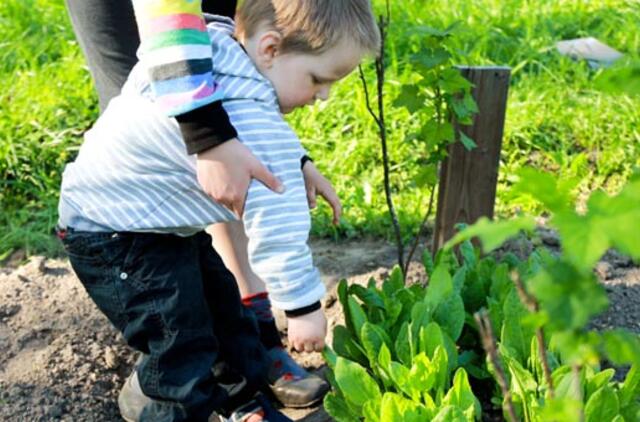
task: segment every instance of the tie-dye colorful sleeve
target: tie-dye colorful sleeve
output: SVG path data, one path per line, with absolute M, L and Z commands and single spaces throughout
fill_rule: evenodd
M 141 40 L 140 59 L 148 71 L 157 104 L 170 116 L 181 115 L 221 99 L 221 92 L 214 82 L 212 76 L 212 51 L 201 8 L 202 0 L 133 0 L 134 8 Z

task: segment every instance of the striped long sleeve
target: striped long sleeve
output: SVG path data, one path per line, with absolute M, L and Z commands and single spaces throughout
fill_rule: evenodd
M 156 103 L 167 116 L 176 116 L 178 120 L 187 149 L 190 154 L 198 153 L 238 135 L 230 123 L 227 115 L 219 101 L 223 98 L 222 89 L 212 78 L 212 51 L 202 12 L 202 0 L 133 0 L 134 8 L 141 41 L 139 56 L 142 64 L 147 70 L 149 79 Z M 235 1 L 219 1 L 226 4 L 235 5 Z
M 133 0 L 141 40 L 140 59 L 148 71 L 156 102 L 168 116 L 176 116 L 222 99 L 222 92 L 214 82 L 212 75 L 212 51 L 201 8 L 201 0 Z

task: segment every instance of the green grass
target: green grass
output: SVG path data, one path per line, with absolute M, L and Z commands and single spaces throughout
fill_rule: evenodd
M 413 25 L 446 26 L 457 20 L 462 23 L 458 37 L 459 63 L 473 65 L 507 65 L 513 68 L 505 132 L 497 210 L 505 215 L 513 211 L 507 189 L 516 170 L 526 163 L 552 170 L 560 177 L 578 177 L 585 192 L 599 188 L 616 191 L 640 160 L 640 98 L 600 92 L 593 88 L 594 70 L 557 55 L 552 45 L 558 40 L 592 35 L 637 60 L 640 49 L 640 3 L 633 0 L 538 0 L 409 0 L 394 3 L 387 91 L 391 98 L 401 84 L 408 80 L 401 63 L 408 50 L 407 38 Z M 56 253 L 57 244 L 50 235 L 56 219 L 57 192 L 64 163 L 73 158 L 84 132 L 97 116 L 97 102 L 83 58 L 74 39 L 62 0 L 4 0 L 0 6 L 0 157 L 0 258 L 14 248 L 26 248 L 28 252 Z M 315 212 L 315 233 L 334 236 L 366 234 L 388 236 L 390 229 L 383 192 L 380 147 L 375 128 L 365 106 L 358 76 L 353 74 L 334 88 L 331 101 L 296 113 L 289 118 L 318 165 L 335 184 L 345 207 L 345 222 L 337 229 L 330 225 L 327 206 Z M 404 141 L 416 124 L 406 112 L 389 109 L 388 118 L 396 204 L 404 226 L 418 223 L 428 198 L 428 191 L 414 187 L 421 145 Z

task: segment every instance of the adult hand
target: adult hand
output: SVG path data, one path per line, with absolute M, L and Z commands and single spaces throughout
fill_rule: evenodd
M 235 138 L 197 154 L 197 176 L 199 184 L 206 193 L 217 202 L 227 207 L 240 218 L 242 217 L 247 191 L 252 178 L 256 179 L 272 190 L 278 193 L 284 192 L 284 186 L 253 154 L 249 149 Z
M 300 352 L 305 352 L 322 351 L 327 329 L 327 321 L 323 310 L 319 309 L 315 311 L 301 316 L 287 318 L 288 343 L 290 347 Z
M 302 170 L 304 177 L 309 207 L 312 209 L 317 206 L 317 195 L 319 195 L 326 200 L 333 210 L 333 224 L 338 224 L 342 213 L 342 205 L 332 185 L 318 170 L 313 162 L 306 161 Z

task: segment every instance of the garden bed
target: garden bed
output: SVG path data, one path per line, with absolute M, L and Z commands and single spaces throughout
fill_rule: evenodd
M 120 421 L 116 403 L 117 394 L 134 361 L 134 354 L 127 349 L 121 338 L 94 306 L 73 274 L 67 260 L 36 257 L 23 264 L 7 263 L 0 270 L 0 420 Z M 335 286 L 340 278 L 346 277 L 349 282 L 365 285 L 371 277 L 379 281 L 386 277 L 395 262 L 395 248 L 387 242 L 374 240 L 333 242 L 320 239 L 312 244 L 316 262 L 330 291 L 326 304 L 330 331 L 343 320 L 342 310 L 335 297 Z M 640 269 L 623 256 L 610 251 L 598 265 L 597 272 L 608 293 L 611 303 L 609 310 L 592 323 L 599 328 L 621 327 L 640 334 Z M 293 419 L 318 422 L 330 420 L 321 408 L 289 411 Z M 304 365 L 315 369 L 323 363 L 320 354 L 295 356 Z M 408 280 L 413 282 L 425 279 L 422 266 L 417 264 L 410 268 Z M 540 238 L 552 248 L 557 247 L 557 238 L 550 232 Z M 516 251 L 527 253 L 531 246 L 525 241 L 510 246 Z

